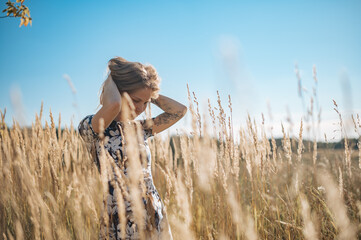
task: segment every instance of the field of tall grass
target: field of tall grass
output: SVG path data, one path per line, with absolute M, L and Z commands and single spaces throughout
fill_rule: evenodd
M 189 93 L 188 114 L 192 115 L 192 134 L 180 133 L 175 136 L 156 136 L 147 140 L 151 150 L 154 182 L 166 207 L 168 218 L 174 239 L 309 239 L 361 239 L 361 150 L 354 150 L 347 138 L 343 138 L 344 149 L 334 149 L 326 142 L 321 150 L 316 142 L 303 141 L 304 123 L 300 122 L 300 128 L 292 130 L 298 133 L 298 138 L 291 138 L 284 128 L 282 141 L 267 137 L 264 123 L 257 123 L 252 117 L 247 117 L 247 126 L 234 133 L 232 118 L 233 105 L 230 98 L 226 108 L 218 97 L 217 107 L 209 105 L 208 114 L 200 115 L 196 96 Z M 1 112 L 0 131 L 0 237 L 6 239 L 97 239 L 101 222 L 105 217 L 107 183 L 109 175 L 106 171 L 99 173 L 86 146 L 75 127 L 60 129 L 61 116 L 56 123 L 50 111 L 50 123 L 45 121 L 45 129 L 41 125 L 43 106 L 31 128 L 21 128 L 15 120 L 11 128 L 5 124 L 5 113 Z M 106 170 L 115 165 L 105 153 L 100 161 Z M 361 124 L 359 117 L 354 117 L 355 131 L 359 131 Z M 121 188 L 127 180 L 123 178 L 116 187 Z M 129 160 L 134 162 L 142 160 L 132 155 Z M 230 112 L 228 117 L 225 108 Z

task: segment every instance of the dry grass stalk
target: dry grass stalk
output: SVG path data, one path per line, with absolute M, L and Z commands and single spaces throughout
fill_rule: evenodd
M 358 129 L 361 127 L 361 124 L 359 115 L 357 113 L 357 123 L 356 121 L 353 114 L 351 115 L 354 126 L 354 130 L 358 137 L 357 145 L 358 149 L 358 166 L 361 170 L 361 136 Z
M 191 112 L 192 122 L 192 128 L 194 132 L 191 134 L 195 135 L 197 134 L 196 130 L 200 130 L 201 129 L 197 128 L 197 116 L 194 110 L 193 104 L 192 101 L 190 92 L 188 84 L 187 85 L 187 89 L 188 97 L 189 107 L 188 107 L 190 114 Z
M 313 164 L 315 165 L 317 161 L 317 155 L 318 157 L 317 150 L 317 143 L 316 139 L 314 139 L 313 144 L 313 152 L 312 156 Z
M 232 211 L 232 218 L 234 223 L 237 227 L 237 231 L 238 230 L 235 234 L 237 238 L 241 237 L 241 233 L 244 233 L 246 239 L 249 240 L 254 240 L 258 239 L 257 233 L 255 232 L 255 228 L 253 219 L 246 213 L 245 213 L 239 205 L 235 195 L 233 191 L 229 191 L 227 200 L 229 204 Z
M 285 153 L 285 156 L 288 161 L 289 164 L 292 164 L 292 152 L 290 140 L 289 135 L 285 133 L 284 127 L 283 124 L 281 124 L 283 136 L 282 143 L 283 149 Z
M 348 170 L 348 173 L 350 177 L 352 176 L 351 165 L 351 150 L 349 146 L 347 138 L 344 138 L 345 148 L 345 155 L 344 160 L 345 158 L 345 164 Z
M 343 184 L 343 178 L 341 169 L 339 166 L 339 194 L 342 199 L 343 199 L 343 193 L 344 189 Z
M 193 95 L 194 100 L 193 100 L 197 107 L 196 109 L 197 111 L 196 110 L 197 114 L 196 115 L 198 126 L 199 135 L 202 136 L 202 122 L 200 113 L 199 109 L 199 105 L 198 100 L 194 92 L 193 93 L 192 91 Z
M 304 223 L 303 234 L 307 240 L 317 240 L 318 238 L 317 233 L 312 220 L 311 217 L 311 211 L 310 206 L 305 195 L 303 194 L 300 195 L 301 206 L 301 210 L 302 218 Z
M 301 118 L 300 128 L 299 135 L 298 149 L 297 152 L 297 158 L 298 162 L 301 162 L 302 157 L 302 153 L 304 149 L 303 142 L 302 134 L 303 132 L 303 122 Z
M 325 188 L 327 204 L 331 210 L 333 214 L 337 227 L 339 228 L 338 239 L 346 240 L 356 239 L 356 230 L 355 226 L 351 223 L 349 218 L 347 215 L 347 211 L 344 203 L 341 197 L 337 187 L 332 178 L 327 172 L 324 172 L 318 176 L 320 182 Z

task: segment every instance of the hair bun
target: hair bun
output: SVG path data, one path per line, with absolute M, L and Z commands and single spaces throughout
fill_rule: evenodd
M 156 69 L 150 64 L 141 64 L 143 63 L 129 61 L 121 57 L 118 56 L 113 58 L 108 61 L 108 76 L 111 76 L 119 91 L 119 92 L 130 91 L 146 86 L 152 88 L 152 98 L 156 98 L 160 89 L 159 85 L 161 80 L 158 75 Z
M 125 63 L 126 63 L 130 62 L 125 59 L 121 57 L 116 57 L 111 59 L 108 62 L 108 67 L 110 70 L 111 71 L 118 69 Z

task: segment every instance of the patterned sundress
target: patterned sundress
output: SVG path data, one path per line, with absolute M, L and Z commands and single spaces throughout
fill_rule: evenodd
M 154 185 L 151 170 L 151 153 L 146 140 L 153 135 L 151 130 L 143 128 L 144 138 L 144 145 L 140 146 L 145 150 L 147 158 L 146 166 L 143 169 L 144 181 L 146 188 L 146 194 L 147 198 L 142 198 L 148 219 L 152 219 L 152 221 L 145 224 L 153 224 L 146 227 L 152 229 L 151 239 L 172 239 L 172 237 L 165 211 L 163 203 Z M 118 240 L 125 235 L 125 239 L 139 239 L 140 237 L 138 226 L 135 222 L 132 210 L 131 202 L 124 199 L 125 210 L 127 219 L 125 234 L 121 232 L 121 225 L 118 214 L 116 195 L 113 187 L 109 180 L 108 184 L 109 190 L 107 198 L 107 211 L 109 218 L 109 227 L 107 228 L 108 236 L 102 236 L 103 229 L 100 230 L 99 239 L 113 239 Z M 126 149 L 123 148 L 122 136 L 124 127 L 123 122 L 113 121 L 106 130 L 105 128 L 104 137 L 108 137 L 108 141 L 104 143 L 104 148 L 114 160 L 116 164 L 123 172 L 126 177 L 127 175 L 127 169 L 122 162 Z M 100 172 L 99 156 L 101 151 L 100 146 L 100 139 L 97 133 L 94 132 L 92 125 L 92 119 L 94 115 L 88 115 L 80 121 L 78 128 L 79 133 L 82 138 L 87 144 L 88 150 L 94 154 L 94 160 Z M 144 124 L 144 120 L 140 120 L 141 126 Z

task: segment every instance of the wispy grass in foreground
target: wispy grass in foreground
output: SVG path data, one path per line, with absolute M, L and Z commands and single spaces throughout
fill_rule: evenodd
M 189 111 L 192 116 L 193 131 L 191 135 L 181 134 L 164 138 L 156 136 L 148 141 L 151 149 L 154 181 L 166 207 L 174 239 L 356 239 L 361 237 L 361 178 L 360 151 L 353 152 L 345 138 L 343 150 L 328 148 L 318 149 L 316 140 L 311 147 L 305 147 L 302 140 L 303 128 L 302 121 L 297 139 L 291 139 L 285 129 L 282 141 L 278 146 L 275 138 L 267 139 L 264 124 L 257 124 L 249 116 L 246 127 L 237 132 L 233 132 L 232 116 L 227 116 L 218 95 L 218 106 L 214 107 L 209 103 L 209 117 L 200 117 L 196 96 L 189 93 Z M 46 122 L 44 130 L 41 125 L 42 109 L 30 129 L 22 128 L 16 123 L 9 129 L 4 120 L 5 114 L 1 113 L 0 132 L 0 235 L 5 239 L 97 239 L 101 222 L 107 217 L 105 213 L 108 173 L 99 173 L 86 146 L 72 126 L 62 130 L 56 127 L 52 113 L 50 125 Z M 133 187 L 129 192 L 136 198 L 142 194 L 137 187 L 140 180 L 126 179 L 118 172 L 121 179 L 115 185 L 119 190 L 119 197 L 127 194 L 122 183 Z M 100 163 L 108 170 L 114 165 L 104 153 Z M 133 149 L 134 153 L 132 160 L 135 168 L 140 166 L 139 152 Z M 355 131 L 359 130 L 360 122 L 355 119 Z M 142 216 L 139 210 L 136 221 L 141 222 Z M 229 97 L 228 106 L 231 112 L 233 106 Z M 292 147 L 293 142 L 298 148 Z

